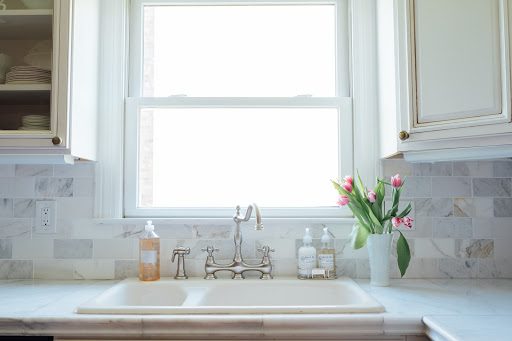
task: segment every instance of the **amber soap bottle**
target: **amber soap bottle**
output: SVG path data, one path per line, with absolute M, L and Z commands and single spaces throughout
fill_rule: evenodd
M 152 221 L 147 221 L 144 232 L 139 241 L 139 279 L 142 281 L 155 281 L 160 279 L 160 238 L 154 231 L 154 226 L 152 225 Z

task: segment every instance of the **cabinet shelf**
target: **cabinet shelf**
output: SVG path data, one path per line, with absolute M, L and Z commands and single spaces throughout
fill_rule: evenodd
M 12 92 L 17 91 L 15 92 L 24 91 L 51 91 L 51 84 L 0 84 L 0 92 Z
M 45 102 L 49 102 L 50 98 L 51 88 L 51 84 L 0 84 L 0 103 L 7 104 L 18 104 L 23 103 L 28 104 Z
M 51 10 L 6 10 L 4 11 L 0 11 L 0 40 L 50 39 L 52 35 L 53 11 Z

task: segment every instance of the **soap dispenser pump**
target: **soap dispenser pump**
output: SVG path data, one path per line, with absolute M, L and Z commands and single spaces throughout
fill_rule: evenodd
M 305 233 L 303 239 L 303 244 L 298 250 L 298 279 L 307 279 L 312 278 L 312 269 L 316 267 L 316 250 L 312 243 L 312 239 L 309 228 L 305 228 Z
M 329 279 L 333 279 L 336 278 L 336 274 L 335 253 L 334 243 L 333 239 L 330 234 L 326 226 L 323 230 L 323 234 L 321 238 L 321 247 L 318 253 L 318 262 L 319 267 L 325 270 L 326 277 Z
M 154 281 L 160 279 L 160 238 L 154 231 L 154 226 L 151 220 L 148 220 L 143 233 L 139 241 L 139 279 L 142 281 Z

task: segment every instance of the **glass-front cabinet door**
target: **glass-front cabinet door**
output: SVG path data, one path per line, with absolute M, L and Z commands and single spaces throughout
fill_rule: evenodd
M 0 0 L 0 148 L 19 147 L 32 148 L 63 146 L 66 128 L 66 117 L 58 117 L 57 113 L 63 111 L 62 105 L 66 108 L 66 99 L 59 96 L 58 87 L 63 84 L 67 93 L 67 68 L 59 69 L 59 65 L 66 65 L 62 59 L 68 56 L 59 52 L 59 41 L 69 31 L 60 15 L 66 11 L 66 3 L 59 0 Z

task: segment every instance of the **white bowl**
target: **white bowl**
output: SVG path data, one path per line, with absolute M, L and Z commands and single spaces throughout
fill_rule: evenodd
M 52 9 L 53 7 L 53 0 L 21 0 L 22 3 L 29 9 Z

